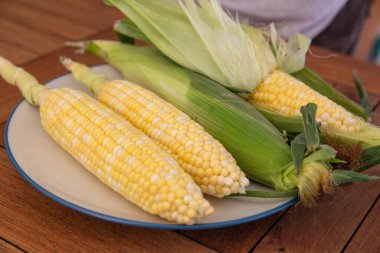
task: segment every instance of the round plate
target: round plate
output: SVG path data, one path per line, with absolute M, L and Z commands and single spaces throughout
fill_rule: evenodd
M 38 108 L 30 105 L 24 99 L 13 111 L 8 121 L 5 132 L 5 146 L 11 161 L 19 173 L 35 188 L 55 201 L 80 212 L 106 220 L 130 225 L 151 228 L 183 230 L 188 229 L 204 229 L 217 228 L 235 225 L 259 219 L 280 211 L 290 206 L 296 202 L 297 198 L 281 198 L 269 199 L 233 197 L 220 199 L 206 196 L 215 209 L 215 213 L 202 219 L 192 226 L 174 224 L 145 212 L 126 200 L 102 183 L 98 179 L 85 169 L 48 136 L 41 125 Z M 86 89 L 73 79 L 69 73 L 47 83 L 48 87 L 54 88 L 61 87 L 71 87 L 89 93 Z M 102 73 L 111 79 L 121 78 L 120 74 L 107 65 L 100 65 L 92 68 L 96 72 Z M 271 191 L 270 189 L 251 182 L 250 189 Z

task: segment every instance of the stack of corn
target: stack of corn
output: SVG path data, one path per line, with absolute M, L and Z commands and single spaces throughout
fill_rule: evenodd
M 218 197 L 228 196 L 232 193 L 244 193 L 249 181 L 237 165 L 235 160 L 230 153 L 226 151 L 222 145 L 210 135 L 198 124 L 192 120 L 185 114 L 152 92 L 136 84 L 121 80 L 117 80 L 110 82 L 102 75 L 96 74 L 84 65 L 74 62 L 67 58 L 61 58 L 62 62 L 66 67 L 72 71 L 77 80 L 86 85 L 95 95 L 100 101 L 120 114 L 127 120 L 154 140 L 165 150 L 175 158 L 180 166 L 190 175 L 200 187 L 204 193 Z
M 148 137 L 110 109 L 80 91 L 67 88 L 62 88 L 51 90 L 39 84 L 35 78 L 22 69 L 16 67 L 11 63 L 0 56 L 0 74 L 7 82 L 20 88 L 24 96 L 29 103 L 40 106 L 40 113 L 42 125 L 50 137 L 104 183 L 127 199 L 148 212 L 159 216 L 168 220 L 190 225 L 202 217 L 213 213 L 213 209 L 203 197 L 200 189 L 189 175 L 179 166 L 175 160 Z
M 144 87 L 149 89 L 187 114 L 201 125 L 229 151 L 236 160 L 239 166 L 249 178 L 283 192 L 298 189 L 300 197 L 306 204 L 313 202 L 320 193 L 331 188 L 332 182 L 329 160 L 336 155 L 330 150 L 321 149 L 304 159 L 300 174 L 298 177 L 294 165 L 290 148 L 280 133 L 258 112 L 251 105 L 217 83 L 201 75 L 182 68 L 163 56 L 158 50 L 153 48 L 132 46 L 112 41 L 91 41 L 84 43 L 78 43 L 86 50 L 104 59 L 119 69 L 126 79 L 140 84 Z M 98 84 L 89 85 L 73 67 L 77 78 L 88 85 L 92 91 Z M 118 104 L 113 105 L 105 100 L 106 103 L 113 107 Z M 97 96 L 100 100 L 101 91 Z M 100 80 L 94 76 L 93 80 Z M 113 95 L 115 100 L 117 96 Z

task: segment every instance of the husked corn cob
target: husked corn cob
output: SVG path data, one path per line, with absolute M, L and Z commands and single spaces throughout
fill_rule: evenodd
M 159 144 L 176 159 L 181 167 L 192 176 L 203 192 L 218 197 L 222 197 L 230 195 L 232 193 L 243 193 L 249 182 L 230 153 L 224 148 L 220 142 L 216 140 L 188 116 L 152 92 L 136 84 L 127 81 L 117 80 L 109 82 L 103 77 L 91 72 L 86 66 L 72 61 L 64 57 L 62 61 L 66 67 L 72 71 L 77 80 L 83 83 L 93 91 L 99 100 L 123 116 L 136 127 L 140 129 Z
M 285 72 L 279 70 L 275 70 L 270 74 L 258 85 L 249 98 L 249 102 L 263 107 L 287 116 L 300 116 L 300 107 L 309 103 L 314 103 L 318 106 L 316 118 L 323 128 L 327 130 L 339 131 L 357 133 L 364 130 L 365 124 L 363 120 L 349 112 L 341 106 L 307 86 L 303 83 Z
M 86 168 L 108 186 L 129 200 L 149 213 L 157 215 L 168 220 L 190 225 L 203 216 L 211 214 L 213 210 L 208 201 L 204 199 L 200 189 L 193 180 L 177 163 L 169 154 L 164 151 L 152 140 L 125 120 L 119 115 L 86 94 L 79 91 L 67 88 L 62 88 L 51 90 L 41 85 L 29 74 L 13 65 L 8 61 L 0 57 L 0 73 L 6 81 L 19 87 L 30 103 L 40 106 L 40 114 L 42 125 L 50 136 Z

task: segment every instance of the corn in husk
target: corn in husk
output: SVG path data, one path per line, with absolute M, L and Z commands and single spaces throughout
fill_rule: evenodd
M 320 150 L 305 158 L 300 174 L 297 176 L 290 149 L 285 140 L 275 127 L 248 103 L 217 83 L 199 74 L 182 68 L 163 56 L 157 49 L 146 47 L 137 47 L 110 41 L 93 41 L 81 44 L 84 49 L 104 59 L 114 66 L 118 68 L 126 79 L 138 83 L 144 87 L 151 90 L 187 114 L 201 125 L 209 133 L 221 142 L 226 149 L 233 155 L 241 169 L 245 172 L 248 177 L 263 184 L 270 186 L 279 191 L 287 191 L 298 188 L 301 199 L 306 203 L 311 203 L 322 192 L 331 188 L 332 182 L 330 167 L 328 162 L 335 154 L 331 149 L 325 150 Z
M 310 71 L 303 69 L 306 53 L 310 40 L 304 36 L 297 34 L 286 42 L 278 36 L 273 25 L 264 29 L 257 29 L 238 22 L 229 17 L 221 8 L 219 1 L 215 0 L 200 0 L 198 5 L 194 0 L 179 1 L 163 0 L 156 1 L 114 0 L 107 1 L 125 13 L 150 42 L 156 46 L 167 56 L 181 65 L 212 78 L 228 88 L 243 95 L 273 123 L 277 128 L 291 132 L 299 132 L 302 128 L 302 122 L 299 111 L 301 106 L 311 102 L 318 105 L 317 119 L 321 126 L 323 134 L 329 134 L 346 143 L 362 143 L 365 148 L 380 145 L 380 130 L 371 124 L 365 123 L 363 119 L 367 116 L 363 109 L 325 83 L 315 79 Z M 301 80 L 305 80 L 306 84 L 293 78 L 288 73 L 294 73 Z M 295 99 L 298 103 L 292 104 Z

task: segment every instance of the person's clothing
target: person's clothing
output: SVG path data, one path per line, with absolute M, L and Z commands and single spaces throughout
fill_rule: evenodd
M 327 27 L 347 2 L 347 0 L 221 0 L 222 6 L 233 15 L 237 14 L 240 20 L 244 20 L 254 26 L 259 26 L 263 24 L 275 23 L 279 32 L 283 37 L 287 38 L 298 32 L 303 33 L 312 39 Z
M 371 0 L 221 0 L 223 7 L 234 16 L 238 15 L 239 19 L 247 22 L 254 26 L 260 26 L 267 25 L 273 22 L 276 26 L 283 37 L 287 38 L 298 32 L 302 33 L 313 39 L 312 43 L 324 47 L 340 52 L 348 54 L 353 53 L 361 33 L 364 23 L 369 11 Z
M 347 54 L 352 54 L 354 51 L 361 34 L 362 28 L 364 27 L 365 21 L 369 13 L 371 2 L 371 0 L 349 0 L 342 10 L 338 14 L 333 20 L 329 26 L 321 32 L 318 36 L 313 39 L 313 44 L 332 49 L 333 50 Z

